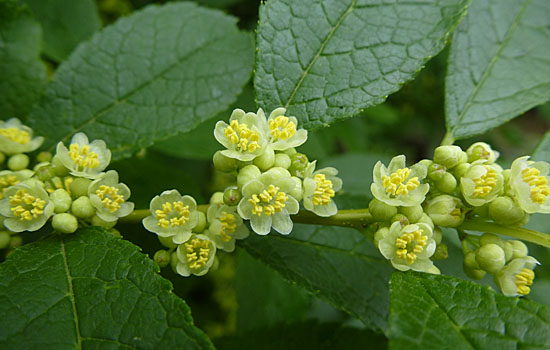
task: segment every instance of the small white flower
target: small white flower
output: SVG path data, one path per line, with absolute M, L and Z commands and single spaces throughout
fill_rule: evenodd
M 103 140 L 95 140 L 90 143 L 87 136 L 83 133 L 78 133 L 73 136 L 69 149 L 60 141 L 57 146 L 56 156 L 67 169 L 69 169 L 72 175 L 93 179 L 100 177 L 103 171 L 108 165 L 111 159 L 111 153 Z

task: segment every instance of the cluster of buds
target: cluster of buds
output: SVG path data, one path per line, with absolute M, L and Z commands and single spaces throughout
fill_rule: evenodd
M 434 273 L 440 273 L 431 261 L 447 257 L 447 247 L 441 242 L 442 234 L 441 227 L 457 228 L 466 220 L 481 220 L 507 226 L 518 227 L 526 224 L 533 213 L 550 213 L 549 163 L 543 161 L 531 162 L 528 156 L 517 158 L 509 169 L 504 169 L 496 163 L 499 153 L 491 149 L 490 145 L 477 141 L 464 152 L 459 146 L 441 146 L 435 149 L 433 160 L 425 159 L 409 168 L 405 166 L 405 156 L 394 157 L 387 168 L 379 161 L 374 168 L 371 190 L 375 198 L 369 204 L 370 211 L 377 223 L 371 226 L 375 232 L 374 241 L 384 256 L 399 270 L 413 270 Z M 465 268 L 468 276 L 479 279 L 488 272 L 494 275 L 497 283 L 505 295 L 526 295 L 534 277 L 533 268 L 538 262 L 527 254 L 526 246 L 520 241 L 504 242 L 494 235 L 482 235 L 496 240 L 490 244 L 479 243 L 480 239 L 474 239 L 475 245 L 465 250 Z M 513 288 L 508 281 L 514 278 L 521 280 L 526 279 L 525 286 Z M 475 236 L 463 234 L 463 238 Z M 486 242 L 489 238 L 483 238 L 480 242 Z M 492 259 L 499 262 L 488 263 Z
M 215 253 L 217 249 L 229 252 L 234 250 L 235 240 L 246 238 L 250 232 L 244 220 L 248 221 L 252 231 L 259 235 L 267 235 L 273 230 L 284 235 L 290 234 L 294 225 L 291 216 L 298 213 L 301 201 L 305 209 L 323 217 L 332 216 L 338 212 L 333 196 L 342 188 L 342 180 L 337 177 L 338 171 L 330 167 L 316 170 L 316 161 L 309 162 L 307 156 L 297 152 L 295 148 L 307 141 L 307 131 L 298 127 L 297 118 L 286 116 L 285 108 L 276 108 L 267 118 L 261 108 L 255 113 L 234 109 L 228 123 L 220 121 L 215 125 L 214 136 L 225 149 L 215 153 L 213 157 L 214 166 L 218 171 L 233 175 L 234 182 L 222 192 L 215 193 L 207 206 L 198 206 L 191 196 L 182 196 L 175 190 L 164 192 L 152 200 L 150 205 L 151 215 L 142 221 L 146 229 L 157 234 L 162 244 L 170 250 L 157 251 L 154 259 L 162 266 L 167 266 L 170 262 L 173 269 L 182 276 L 203 275 L 215 264 Z
M 55 156 L 48 152 L 38 153 L 33 162 L 27 154 L 36 150 L 43 142 L 43 137 L 33 137 L 33 131 L 16 119 L 11 119 L 5 122 L 0 122 L 0 158 L 3 164 L 8 156 L 7 169 L 0 171 L 0 214 L 3 226 L 6 230 L 0 234 L 1 248 L 12 247 L 21 244 L 21 239 L 16 234 L 25 231 L 36 231 L 43 227 L 50 219 L 53 229 L 58 232 L 67 234 L 75 232 L 80 225 L 92 225 L 101 226 L 111 229 L 116 223 L 119 217 L 125 216 L 132 212 L 134 207 L 133 203 L 127 201 L 130 195 L 130 189 L 125 185 L 118 182 L 118 173 L 113 170 L 104 172 L 110 162 L 111 154 L 103 140 L 96 140 L 90 143 L 86 135 L 82 133 L 75 134 L 68 148 L 61 141 L 57 146 Z

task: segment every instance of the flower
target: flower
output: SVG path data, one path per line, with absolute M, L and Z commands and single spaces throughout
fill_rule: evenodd
M 510 191 L 522 209 L 529 214 L 536 213 L 550 213 L 550 188 L 548 184 L 550 179 L 549 174 L 550 164 L 543 161 L 534 162 L 528 161 L 529 156 L 525 156 L 517 159 L 512 163 L 509 183 Z
M 208 231 L 217 248 L 230 252 L 234 251 L 236 239 L 243 239 L 249 236 L 249 231 L 242 219 L 236 212 L 237 208 L 224 205 L 213 204 L 209 206 L 207 213 L 207 220 L 210 224 Z
M 339 173 L 337 169 L 330 167 L 325 168 L 314 172 L 316 161 L 310 163 L 306 169 L 303 184 L 304 191 L 303 198 L 304 207 L 308 210 L 313 212 L 319 216 L 326 217 L 331 216 L 337 213 L 337 206 L 332 198 L 335 196 L 335 192 L 339 191 L 342 187 L 342 180 L 335 176 Z
M 198 214 L 196 211 L 196 202 L 192 197 L 187 195 L 183 196 L 176 190 L 163 191 L 161 195 L 156 196 L 151 200 L 150 207 L 152 215 L 143 219 L 143 224 L 145 228 L 161 237 L 172 237 L 174 244 L 181 244 L 187 241 L 191 236 L 191 232 L 198 222 Z
M 494 279 L 496 284 L 501 290 L 504 295 L 509 296 L 522 296 L 530 293 L 530 285 L 532 285 L 535 275 L 533 271 L 534 267 L 538 264 L 540 264 L 536 259 L 530 256 L 525 256 L 527 257 L 516 258 L 511 261 L 496 274 Z
M 393 158 L 387 168 L 380 161 L 375 164 L 373 172 L 374 181 L 371 185 L 371 191 L 377 199 L 387 204 L 394 206 L 413 206 L 422 203 L 429 188 L 429 184 L 421 184 L 421 180 L 425 178 L 427 174 L 427 168 L 421 164 L 414 164 L 410 169 L 405 166 L 405 156 L 401 155 Z
M 56 155 L 61 162 L 73 175 L 91 179 L 97 178 L 101 176 L 102 172 L 108 165 L 111 159 L 111 153 L 103 140 L 95 140 L 90 143 L 87 136 L 83 133 L 78 133 L 73 136 L 68 150 L 63 142 L 59 142 L 57 146 Z
M 404 271 L 411 269 L 415 271 L 434 272 L 433 263 L 429 258 L 434 254 L 436 247 L 436 243 L 433 237 L 433 232 L 431 227 L 426 224 L 422 223 L 413 224 L 402 227 L 398 221 L 393 223 L 389 230 L 379 242 L 379 250 L 385 258 L 389 259 L 394 267 L 399 270 Z
M 466 201 L 473 206 L 481 206 L 494 200 L 499 194 L 503 187 L 503 177 L 498 166 L 494 164 L 488 164 L 486 160 L 478 160 L 474 161 L 461 179 L 460 183 L 461 191 Z
M 40 136 L 33 138 L 33 133 L 32 129 L 24 125 L 16 118 L 12 118 L 6 121 L 0 121 L 0 151 L 9 155 L 21 153 L 26 153 L 34 151 L 42 145 L 44 138 Z
M 179 245 L 176 251 L 177 257 L 177 262 L 176 269 L 177 273 L 185 277 L 189 276 L 192 274 L 198 276 L 206 274 L 213 263 L 216 252 L 216 247 L 211 240 L 211 239 L 204 235 L 200 234 L 192 234 L 188 240 L 184 243 Z
M 24 171 L 18 171 L 14 172 L 9 170 L 0 171 L 0 199 L 4 198 L 4 193 L 6 189 L 21 182 L 22 181 L 32 177 L 33 173 L 28 171 L 22 170 Z
M 469 147 L 466 152 L 468 156 L 468 161 L 471 162 L 481 159 L 486 159 L 488 164 L 494 163 L 498 158 L 500 154 L 499 152 L 492 149 L 490 145 L 484 142 L 476 142 Z
M 289 214 L 296 214 L 300 208 L 297 200 L 288 193 L 295 187 L 295 182 L 291 177 L 278 174 L 269 171 L 245 184 L 242 189 L 243 197 L 237 207 L 239 215 L 244 219 L 250 220 L 251 226 L 254 232 L 261 235 L 267 235 L 270 231 L 272 226 L 278 232 L 285 235 L 291 232 L 293 224 Z
M 217 141 L 228 149 L 222 151 L 223 155 L 230 158 L 234 158 L 243 161 L 250 161 L 260 155 L 265 151 L 267 143 L 267 124 L 263 110 L 259 109 L 258 114 L 250 112 L 246 113 L 240 109 L 235 109 L 232 113 L 228 124 L 222 121 L 217 121 L 214 131 L 214 135 Z
M 0 214 L 7 218 L 2 222 L 11 232 L 35 231 L 41 228 L 53 213 L 55 206 L 50 200 L 46 191 L 41 187 L 39 182 L 35 181 L 30 181 L 17 184 L 6 189 L 4 193 L 4 197 L 0 202 Z
M 425 209 L 426 214 L 428 214 L 433 221 L 435 225 L 450 227 L 455 227 L 461 224 L 465 217 L 465 212 L 461 201 L 459 198 L 447 195 L 439 195 L 427 201 Z
M 296 130 L 298 123 L 296 117 L 285 117 L 286 109 L 281 107 L 272 111 L 267 121 L 269 129 L 269 138 L 272 148 L 278 151 L 282 151 L 299 146 L 306 142 L 307 138 L 307 130 L 303 129 Z M 258 112 L 258 116 L 265 115 L 261 109 Z
M 118 182 L 119 178 L 118 173 L 114 170 L 110 170 L 105 175 L 91 183 L 88 190 L 88 195 L 92 204 L 96 209 L 96 215 L 103 220 L 107 222 L 116 221 L 118 218 L 126 216 L 132 212 L 134 208 L 134 203 L 126 201 L 130 196 L 130 189 L 124 184 Z

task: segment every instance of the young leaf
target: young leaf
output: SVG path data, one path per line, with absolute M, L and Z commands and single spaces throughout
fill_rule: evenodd
M 33 11 L 35 15 L 40 22 L 44 31 L 43 40 L 43 50 L 44 54 L 55 61 L 59 62 L 66 58 L 80 42 L 87 39 L 100 28 L 101 23 L 95 1 L 91 0 L 24 0 Z
M 159 269 L 154 262 L 139 252 L 139 248 L 124 240 L 115 237 L 98 228 L 80 229 L 75 235 L 61 237 L 53 236 L 17 249 L 0 267 L 0 330 L 0 347 L 4 349 L 26 349 L 124 348 L 164 348 L 213 349 L 209 339 L 194 325 L 188 306 L 171 292 L 172 284 L 158 275 Z
M 164 139 L 178 132 L 189 131 L 205 120 L 228 107 L 235 99 L 251 74 L 253 53 L 250 34 L 239 31 L 236 25 L 236 19 L 216 10 L 201 8 L 189 2 L 148 7 L 120 20 L 93 36 L 91 40 L 80 45 L 60 67 L 39 106 L 31 113 L 29 123 L 34 128 L 36 133 L 47 137 L 47 145 L 51 151 L 58 141 L 70 141 L 72 135 L 80 131 L 86 132 L 91 139 L 100 138 L 105 140 L 112 151 L 115 159 L 130 155 L 141 147 L 149 146 L 156 140 Z
M 550 308 L 533 302 L 504 296 L 495 292 L 488 287 L 446 276 L 436 276 L 424 274 L 396 272 L 392 275 L 390 289 L 390 315 L 387 334 L 390 339 L 390 349 L 434 349 L 438 348 L 469 349 L 515 349 L 519 348 L 546 349 L 550 346 Z
M 472 3 L 467 15 L 458 27 L 453 37 L 446 80 L 446 118 L 448 133 L 453 138 L 463 138 L 482 133 L 503 123 L 550 98 L 550 16 L 550 3 L 546 0 L 477 0 Z
M 302 286 L 312 293 L 364 322 L 369 327 L 376 330 L 381 330 L 385 328 L 388 311 L 388 283 L 392 268 L 372 246 L 365 236 L 353 229 L 307 225 L 295 225 L 292 233 L 288 237 L 272 233 L 266 236 L 260 236 L 253 234 L 245 240 L 239 242 L 250 254 L 280 272 L 282 276 Z
M 0 0 L 0 119 L 8 119 L 12 117 L 24 118 L 30 110 L 32 106 L 39 98 L 46 84 L 46 69 L 40 58 L 41 39 L 42 33 L 40 25 L 33 17 L 31 12 L 26 6 L 22 6 L 11 0 Z
M 288 114 L 296 116 L 305 128 L 309 129 L 330 124 L 335 121 L 357 115 L 363 108 L 382 103 L 389 94 L 398 90 L 403 83 L 413 78 L 430 57 L 434 56 L 444 47 L 446 39 L 465 12 L 469 0 L 438 0 L 419 2 L 369 2 L 354 0 L 323 0 L 301 1 L 279 0 L 268 2 L 260 8 L 260 21 L 257 40 L 258 47 L 255 86 L 259 105 L 268 111 L 280 106 L 288 108 Z

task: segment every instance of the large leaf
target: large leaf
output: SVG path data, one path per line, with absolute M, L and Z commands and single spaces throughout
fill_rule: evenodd
M 388 329 L 391 349 L 488 349 L 548 349 L 550 345 L 550 308 L 530 301 L 507 297 L 496 293 L 488 287 L 446 276 L 434 276 L 425 274 L 396 272 L 392 275 L 390 291 L 390 315 Z
M 31 8 L 44 29 L 43 43 L 43 50 L 44 54 L 56 61 L 61 61 L 67 57 L 80 42 L 87 39 L 100 28 L 101 24 L 96 4 L 94 0 L 24 0 Z
M 282 276 L 304 287 L 312 293 L 364 322 L 369 327 L 378 330 L 384 330 L 388 313 L 388 283 L 392 268 L 382 256 L 372 247 L 372 243 L 363 235 L 354 229 L 308 225 L 296 225 L 289 236 L 282 236 L 273 232 L 266 236 L 252 235 L 241 243 L 251 255 L 280 272 Z
M 346 0 L 320 0 L 302 1 L 278 0 L 268 2 L 260 8 L 260 22 L 257 41 L 258 47 L 255 83 L 259 105 L 269 111 L 280 106 L 288 107 L 290 115 L 295 115 L 307 129 L 330 124 L 336 120 L 350 117 L 359 113 L 363 108 L 383 102 L 389 94 L 398 90 L 403 83 L 413 78 L 430 57 L 438 53 L 444 46 L 448 36 L 465 12 L 469 0 L 443 0 L 391 2 L 378 0 L 370 1 Z
M 533 160 L 550 162 L 550 131 L 548 131 L 542 138 L 532 156 Z
M 30 110 L 32 106 L 39 98 L 46 84 L 46 69 L 39 56 L 40 55 L 42 31 L 40 25 L 33 17 L 29 9 L 25 6 L 17 5 L 15 0 L 0 0 L 0 119 L 7 119 L 13 117 L 23 118 Z
M 97 228 L 80 229 L 74 236 L 53 237 L 27 245 L 16 250 L 0 267 L 0 347 L 4 349 L 53 349 L 98 348 L 152 349 L 167 348 L 203 349 L 213 348 L 207 337 L 194 325 L 188 306 L 171 292 L 172 284 L 158 274 L 159 268 L 154 262 L 139 252 L 139 248 L 128 242 L 114 237 Z
M 156 140 L 164 139 L 180 131 L 189 131 L 205 120 L 228 107 L 235 99 L 251 74 L 253 53 L 250 34 L 237 30 L 236 19 L 216 10 L 201 8 L 191 3 L 174 3 L 161 6 L 152 6 L 121 19 L 78 47 L 69 58 L 59 68 L 40 105 L 30 116 L 29 124 L 40 134 L 48 137 L 48 144 L 51 150 L 57 141 L 69 141 L 74 133 L 82 131 L 92 138 L 104 138 L 116 158 L 127 156 L 141 147 L 149 146 Z
M 465 19 L 461 22 L 454 35 L 450 53 L 448 71 L 446 81 L 446 118 L 448 131 L 453 138 L 462 138 L 482 133 L 503 123 L 529 109 L 550 99 L 550 15 L 550 2 L 546 0 L 475 0 L 472 4 Z

